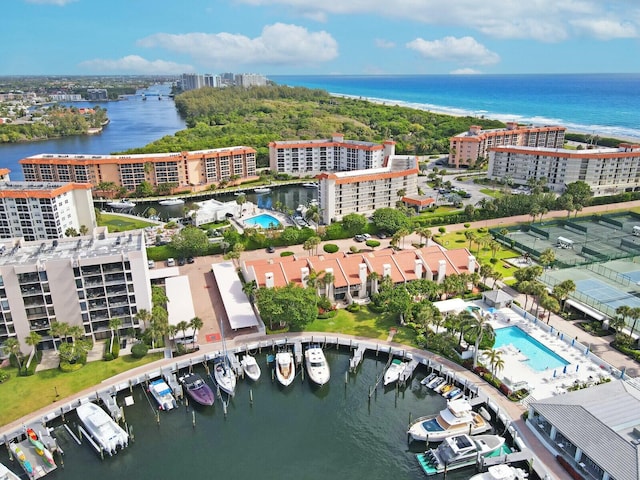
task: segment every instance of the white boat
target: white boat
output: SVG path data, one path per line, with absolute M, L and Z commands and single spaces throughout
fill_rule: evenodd
M 402 373 L 405 369 L 408 364 L 398 359 L 394 359 L 389 366 L 385 372 L 384 377 L 384 384 L 385 386 L 389 384 L 397 381 Z
M 459 434 L 468 434 L 472 435 L 484 432 L 491 428 L 490 424 L 478 413 L 472 410 L 471 404 L 465 399 L 449 400 L 446 407 L 436 415 L 419 417 L 409 425 L 408 432 L 412 439 L 419 441 L 439 442 L 448 437 Z
M 214 377 L 220 389 L 230 395 L 234 396 L 236 385 L 236 376 L 232 369 L 224 357 L 216 357 L 214 360 Z
M 321 347 L 317 345 L 311 345 L 305 352 L 305 362 L 308 375 L 311 381 L 321 386 L 329 382 L 330 376 L 330 369 L 323 351 Z
M 523 480 L 527 479 L 528 475 L 524 470 L 505 464 L 502 464 L 489 467 L 487 472 L 477 474 L 471 477 L 469 480 Z
M 244 372 L 247 377 L 254 381 L 258 380 L 261 374 L 261 370 L 256 360 L 253 356 L 249 355 L 245 355 L 240 362 Z
M 318 184 L 316 183 L 311 182 L 309 183 L 303 183 L 302 186 L 306 188 L 318 188 Z
M 149 384 L 149 390 L 152 395 L 156 400 L 159 405 L 160 409 L 165 410 L 170 410 L 177 407 L 177 403 L 174 397 L 171 389 L 167 383 L 162 379 L 157 379 Z
M 113 201 L 107 203 L 107 207 L 108 206 L 115 209 L 130 209 L 135 207 L 137 205 L 134 203 L 123 199 L 119 200 Z
M 271 189 L 266 187 L 262 187 L 254 189 L 254 192 L 258 194 L 263 194 L 270 193 L 271 191 Z
M 276 376 L 279 382 L 284 386 L 289 386 L 295 380 L 295 364 L 293 356 L 290 352 L 287 351 L 283 352 L 278 352 L 275 357 L 276 371 Z
M 428 386 L 429 383 L 437 377 L 437 373 L 433 372 L 428 375 L 428 376 L 421 380 L 421 385 L 426 386 Z
M 0 480 L 20 480 L 20 477 L 11 471 L 4 465 L 0 462 Z
M 445 382 L 445 378 L 438 376 L 434 378 L 426 384 L 427 388 L 433 389 L 438 386 Z
M 479 457 L 487 457 L 493 454 L 500 452 L 505 442 L 505 438 L 495 435 L 481 435 L 472 437 L 465 434 L 446 438 L 436 449 L 431 449 L 423 453 L 417 454 L 417 458 L 426 475 L 433 475 L 456 469 L 462 468 L 466 466 L 475 465 Z
M 169 198 L 171 199 L 167 199 L 159 201 L 159 205 L 166 206 L 170 206 L 181 205 L 185 203 L 184 199 L 178 198 Z
M 129 436 L 127 432 L 116 422 L 99 406 L 91 402 L 80 405 L 76 410 L 76 412 L 80 420 L 94 441 L 106 452 L 112 455 L 116 452 L 118 447 L 123 450 L 128 444 Z

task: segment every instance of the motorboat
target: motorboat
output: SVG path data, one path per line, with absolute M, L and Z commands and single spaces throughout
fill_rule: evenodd
M 271 189 L 267 187 L 261 187 L 253 189 L 255 190 L 253 191 L 258 194 L 263 194 L 270 193 L 271 191 Z
M 14 456 L 18 461 L 22 467 L 25 472 L 30 476 L 32 475 L 34 470 L 32 465 L 19 445 L 15 443 L 10 443 L 10 450 L 13 452 Z
M 427 383 L 427 388 L 433 389 L 438 386 L 442 384 L 446 381 L 443 377 L 437 376 Z
M 104 451 L 112 455 L 116 452 L 118 447 L 123 450 L 128 444 L 129 436 L 127 432 L 100 407 L 92 402 L 81 404 L 76 410 L 77 415 L 91 437 Z
M 441 394 L 453 388 L 453 384 L 448 383 L 448 382 L 445 378 L 445 381 L 441 382 L 433 388 L 433 391 Z
M 254 381 L 258 380 L 261 374 L 261 370 L 256 360 L 253 356 L 246 354 L 242 359 L 240 363 L 243 369 L 245 375 L 249 378 Z
M 320 386 L 321 386 L 329 382 L 330 376 L 330 369 L 323 351 L 319 345 L 310 345 L 305 352 L 305 362 L 308 375 L 311 381 Z
M 308 182 L 310 183 L 304 183 L 301 185 L 305 188 L 318 188 L 318 184 L 313 182 Z
M 447 406 L 436 415 L 419 417 L 409 425 L 408 432 L 411 438 L 418 441 L 439 442 L 448 437 L 459 434 L 468 434 L 473 435 L 484 432 L 490 429 L 491 425 L 478 413 L 472 410 L 472 407 L 468 400 L 460 398 L 460 399 L 448 401 Z
M 149 390 L 152 395 L 156 400 L 159 405 L 160 409 L 165 410 L 170 410 L 177 407 L 177 403 L 174 397 L 171 389 L 164 379 L 161 378 L 154 381 L 149 384 Z
M 428 375 L 428 376 L 421 380 L 421 385 L 426 386 L 428 386 L 429 383 L 437 377 L 437 373 L 433 372 Z
M 469 480 L 523 480 L 527 479 L 528 475 L 523 469 L 518 468 L 505 464 L 501 464 L 489 467 L 487 472 L 477 474 L 471 477 Z
M 108 206 L 115 209 L 130 209 L 135 208 L 136 204 L 125 199 L 119 199 L 121 200 L 112 201 L 107 203 L 107 207 Z
M 456 469 L 462 468 L 466 466 L 475 465 L 479 457 L 487 457 L 500 452 L 505 442 L 505 438 L 497 435 L 487 435 L 471 436 L 464 434 L 446 438 L 438 447 L 416 455 L 419 463 L 422 468 L 427 475 L 433 475 Z
M 159 201 L 159 205 L 166 206 L 172 206 L 181 205 L 185 203 L 184 199 L 178 198 L 169 198 L 171 199 L 167 199 Z
M 393 359 L 393 360 L 385 372 L 384 377 L 384 384 L 385 386 L 392 383 L 397 381 L 402 373 L 405 369 L 408 364 L 398 359 Z
M 0 479 L 3 480 L 20 480 L 20 477 L 11 471 L 4 465 L 0 462 Z
M 277 352 L 275 359 L 276 369 L 276 376 L 279 382 L 284 386 L 289 386 L 295 380 L 295 364 L 293 356 L 290 351 Z
M 39 439 L 39 438 L 35 431 L 31 428 L 27 428 L 26 431 L 27 437 L 29 441 L 38 455 L 42 457 L 45 462 L 51 467 L 56 467 L 56 465 L 52 454 L 49 449 L 47 449 Z
M 178 380 L 186 391 L 190 398 L 199 404 L 207 406 L 213 405 L 215 398 L 214 392 L 211 388 L 201 376 L 199 373 L 188 373 L 177 378 Z
M 451 400 L 457 399 L 463 396 L 463 390 L 457 387 L 454 387 L 454 388 L 445 394 L 443 396 L 448 399 Z
M 230 395 L 234 396 L 236 385 L 236 378 L 235 374 L 224 357 L 216 357 L 214 360 L 214 377 L 220 389 Z

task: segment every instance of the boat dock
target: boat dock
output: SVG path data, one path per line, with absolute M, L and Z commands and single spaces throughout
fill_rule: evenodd
M 117 392 L 109 393 L 107 392 L 97 393 L 99 399 L 108 411 L 111 417 L 117 422 L 119 421 L 122 416 L 122 412 L 121 408 L 117 404 L 115 397 Z
M 301 365 L 303 360 L 303 355 L 302 342 L 300 341 L 295 341 L 293 345 L 294 354 L 295 360 L 296 365 Z
M 27 461 L 32 468 L 31 473 L 23 462 L 17 461 L 15 453 L 8 443 L 10 459 L 15 460 L 21 467 L 30 479 L 38 479 L 45 476 L 52 471 L 56 470 L 57 466 L 51 465 L 44 460 L 43 456 L 38 455 L 35 448 L 28 439 L 22 440 L 12 442 L 12 446 L 18 446 L 24 455 Z M 53 456 L 54 451 L 58 450 L 56 442 L 49 434 L 48 430 L 40 425 L 33 425 L 28 428 L 34 428 L 34 430 L 45 447 L 50 451 Z M 54 446 L 55 450 L 48 448 L 50 444 Z M 42 437 L 39 435 L 43 433 Z
M 356 345 L 356 349 L 354 351 L 353 355 L 350 360 L 349 370 L 352 374 L 361 363 L 364 357 L 364 355 L 367 349 L 365 346 L 360 345 Z
M 416 368 L 418 367 L 419 363 L 416 359 L 412 359 L 406 366 L 404 370 L 401 373 L 398 380 L 398 384 L 401 386 L 406 386 L 407 382 L 410 381 Z
M 481 471 L 491 466 L 505 463 L 507 464 L 511 463 L 518 462 L 530 461 L 533 456 L 531 450 L 526 449 L 522 451 L 515 451 L 507 454 L 494 457 L 480 457 L 479 468 Z

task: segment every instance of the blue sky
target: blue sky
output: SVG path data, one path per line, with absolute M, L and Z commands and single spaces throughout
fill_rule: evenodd
M 127 74 L 156 74 L 250 72 L 268 75 L 299 74 L 594 73 L 621 72 L 640 73 L 640 1 L 634 0 L 332 0 L 326 1 L 311 0 L 2 0 L 2 39 L 0 43 L 0 75 Z

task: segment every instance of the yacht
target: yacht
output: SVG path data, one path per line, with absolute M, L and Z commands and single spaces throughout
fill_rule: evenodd
M 261 370 L 256 360 L 253 356 L 247 354 L 242 358 L 241 362 L 240 362 L 244 372 L 247 377 L 254 381 L 258 380 L 261 374 Z
M 481 435 L 472 437 L 466 434 L 462 434 L 447 438 L 435 449 L 431 449 L 416 455 L 418 461 L 424 472 L 428 475 L 433 475 L 460 468 L 467 466 L 475 465 L 479 457 L 486 457 L 500 453 L 505 442 L 505 438 L 495 435 Z
M 254 192 L 258 194 L 263 194 L 270 193 L 272 189 L 265 187 L 254 188 Z
M 161 378 L 154 381 L 149 384 L 149 390 L 152 395 L 156 400 L 159 405 L 159 408 L 163 410 L 170 410 L 177 407 L 177 403 L 174 397 L 171 389 L 164 379 Z
M 384 384 L 385 386 L 389 384 L 397 381 L 402 373 L 405 369 L 408 364 L 398 359 L 394 359 L 389 366 L 385 372 L 384 377 Z
M 212 389 L 198 373 L 188 373 L 179 377 L 178 380 L 184 388 L 189 396 L 196 402 L 202 405 L 209 406 L 214 404 L 215 396 Z
M 20 480 L 20 477 L 11 471 L 4 465 L 0 462 L 0 479 L 3 480 Z
M 214 360 L 214 375 L 216 382 L 221 390 L 232 396 L 234 395 L 236 386 L 236 377 L 234 372 L 226 360 L 226 357 L 216 357 Z
M 459 434 L 464 433 L 473 435 L 487 431 L 491 428 L 490 424 L 478 413 L 472 410 L 471 405 L 468 400 L 461 398 L 456 400 L 450 400 L 447 404 L 446 408 L 442 410 L 435 416 L 426 416 L 420 417 L 415 420 L 409 425 L 408 432 L 411 438 L 418 441 L 439 442 L 448 437 Z
M 502 464 L 489 467 L 487 472 L 477 474 L 471 477 L 469 480 L 523 480 L 527 479 L 528 475 L 524 470 L 505 464 Z
M 159 205 L 166 206 L 172 206 L 181 205 L 185 203 L 184 199 L 178 198 L 169 198 L 171 199 L 167 199 L 159 201 Z
M 284 386 L 289 386 L 295 380 L 295 364 L 293 356 L 290 351 L 277 352 L 275 359 L 276 369 L 276 376 L 279 382 Z
M 305 362 L 308 375 L 311 381 L 320 386 L 321 386 L 329 382 L 330 376 L 330 369 L 323 351 L 319 345 L 311 345 L 305 352 Z
M 137 205 L 136 204 L 125 199 L 122 199 L 113 201 L 107 203 L 107 207 L 108 206 L 115 209 L 129 209 L 133 208 Z
M 118 446 L 121 450 L 128 445 L 129 436 L 127 432 L 116 422 L 99 406 L 91 402 L 80 405 L 76 410 L 77 415 L 93 440 L 106 452 L 112 455 L 116 453 Z

